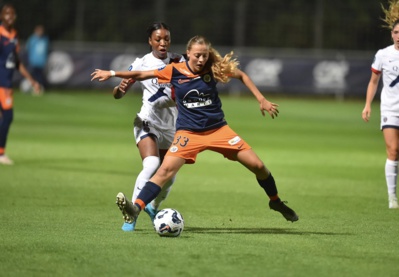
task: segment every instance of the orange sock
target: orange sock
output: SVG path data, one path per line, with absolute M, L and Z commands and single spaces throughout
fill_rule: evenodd
M 134 203 L 135 205 L 139 206 L 142 211 L 145 207 L 146 206 L 144 202 L 140 199 L 136 199 Z
M 279 199 L 279 196 L 277 195 L 273 196 L 271 196 L 269 197 L 271 201 L 275 201 Z

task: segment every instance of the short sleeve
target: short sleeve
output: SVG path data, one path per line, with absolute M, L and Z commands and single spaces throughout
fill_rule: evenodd
M 173 66 L 174 65 L 170 64 L 162 68 L 156 69 L 154 72 L 154 73 L 158 79 L 158 82 L 161 83 L 170 83 L 172 78 Z
M 376 54 L 374 58 L 373 62 L 371 66 L 371 70 L 375 73 L 378 74 L 382 72 L 382 70 L 383 60 L 381 51 L 379 50 Z
M 136 58 L 134 62 L 129 66 L 128 71 L 139 70 L 141 70 L 142 60 L 141 58 Z

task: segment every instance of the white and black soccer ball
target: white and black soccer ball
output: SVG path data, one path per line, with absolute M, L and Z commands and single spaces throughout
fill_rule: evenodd
M 155 231 L 157 232 L 157 234 L 163 237 L 176 237 L 180 236 L 183 231 L 184 227 L 184 220 L 181 214 L 177 210 L 169 208 L 161 210 L 157 213 L 153 222 Z

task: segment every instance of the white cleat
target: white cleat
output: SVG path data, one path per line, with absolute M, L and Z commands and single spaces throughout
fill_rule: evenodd
M 399 209 L 398 199 L 397 199 L 396 195 L 389 195 L 389 209 Z
M 15 163 L 6 155 L 1 155 L 0 158 L 0 164 L 8 165 L 12 165 Z

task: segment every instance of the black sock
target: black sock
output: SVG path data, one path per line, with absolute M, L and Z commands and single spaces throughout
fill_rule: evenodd
M 271 173 L 270 173 L 268 177 L 264 180 L 261 180 L 257 179 L 258 182 L 260 186 L 261 186 L 272 201 L 281 201 L 278 196 L 278 193 L 275 181 Z

